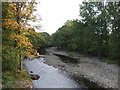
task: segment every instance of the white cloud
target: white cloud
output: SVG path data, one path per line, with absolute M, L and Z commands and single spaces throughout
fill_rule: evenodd
M 41 23 L 42 27 L 43 30 L 44 28 L 44 32 L 48 32 L 50 34 L 54 33 L 57 29 L 63 25 L 67 20 L 75 19 L 79 19 L 80 18 L 79 15 L 79 4 L 83 1 L 81 0 L 40 0 L 40 4 L 38 6 L 38 12 L 39 12 L 42 19 Z

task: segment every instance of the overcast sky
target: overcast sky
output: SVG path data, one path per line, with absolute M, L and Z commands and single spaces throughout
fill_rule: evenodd
M 37 8 L 42 20 L 40 23 L 42 27 L 43 28 L 41 28 L 43 32 L 48 32 L 50 34 L 54 33 L 57 29 L 58 31 L 58 28 L 64 25 L 64 23 L 68 20 L 77 19 L 81 18 L 79 16 L 79 4 L 83 1 L 81 0 L 40 0 L 40 5 L 39 3 Z M 37 30 L 35 31 L 39 31 L 41 30 Z

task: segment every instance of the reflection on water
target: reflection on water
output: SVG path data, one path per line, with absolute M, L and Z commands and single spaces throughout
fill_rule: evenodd
M 38 80 L 34 80 L 33 83 L 35 88 L 82 88 L 86 89 L 85 88 L 84 86 L 79 84 L 72 79 L 70 78 L 69 74 L 64 71 L 58 70 L 60 69 L 55 68 L 52 66 L 50 66 L 44 63 L 44 58 L 36 58 L 38 59 L 29 60 L 25 60 L 25 64 L 27 69 L 29 72 L 32 71 L 33 71 L 34 74 L 40 75 L 40 78 Z

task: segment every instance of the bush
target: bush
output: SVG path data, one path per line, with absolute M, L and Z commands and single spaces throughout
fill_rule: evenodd
M 17 69 L 18 69 L 19 65 L 19 62 L 20 58 L 18 52 L 20 52 L 16 49 L 11 47 L 12 48 L 5 49 L 3 50 L 2 55 L 2 69 L 3 73 L 5 71 L 13 71 Z

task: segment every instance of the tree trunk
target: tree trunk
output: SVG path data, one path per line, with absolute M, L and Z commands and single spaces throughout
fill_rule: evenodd
M 22 60 L 22 55 L 20 55 L 20 68 L 18 69 L 22 70 L 23 68 L 23 66 L 22 63 L 23 65 Z M 21 51 L 20 52 L 21 54 Z
M 18 2 L 16 3 L 17 7 L 17 22 L 20 26 L 20 22 L 18 21 L 20 21 L 20 17 L 19 13 L 20 9 L 20 3 Z M 20 53 L 19 51 L 20 55 L 20 63 L 19 66 L 20 64 L 19 69 L 22 70 L 22 60 L 21 51 L 21 47 L 20 49 Z M 20 31 L 19 31 L 21 27 L 19 26 L 17 34 L 20 34 Z
M 18 69 L 22 70 L 23 69 L 22 66 L 22 60 L 20 60 L 20 68 Z

